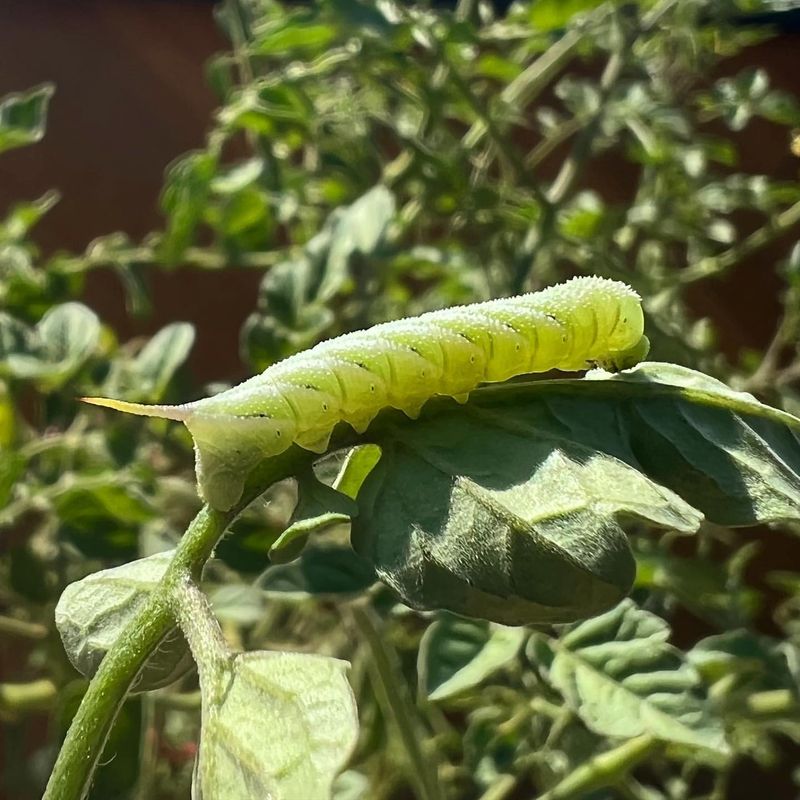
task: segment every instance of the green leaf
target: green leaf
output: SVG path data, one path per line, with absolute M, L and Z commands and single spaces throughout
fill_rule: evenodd
M 743 584 L 741 577 L 735 573 L 742 570 L 740 552 L 726 561 L 706 557 L 695 554 L 687 557 L 679 556 L 666 551 L 659 544 L 638 536 L 633 546 L 637 564 L 636 586 L 655 592 L 664 592 L 675 597 L 686 608 L 700 618 L 718 627 L 727 628 L 742 624 L 752 618 L 759 607 L 759 593 Z
M 712 716 L 706 702 L 701 696 L 699 676 L 677 649 L 666 642 L 671 632 L 664 620 L 638 608 L 629 600 L 624 600 L 614 609 L 600 616 L 573 626 L 559 640 L 540 634 L 533 634 L 528 650 L 530 659 L 544 674 L 548 682 L 563 695 L 565 701 L 590 729 L 601 735 L 630 738 L 648 733 L 661 740 L 726 753 L 728 749 L 720 721 Z
M 283 652 L 251 652 L 233 655 L 217 666 L 203 685 L 203 722 L 193 796 L 200 800 L 225 797 L 320 800 L 329 798 L 334 779 L 345 763 L 356 741 L 358 726 L 356 705 L 346 675 L 349 663 L 318 655 Z
M 598 7 L 604 0 L 535 0 L 530 4 L 529 19 L 533 28 L 543 31 L 549 31 L 564 27 L 578 15 Z
M 10 374 L 11 370 L 7 366 L 9 357 L 29 354 L 35 350 L 35 332 L 25 324 L 9 314 L 0 311 L 0 374 Z
M 331 25 L 308 22 L 299 22 L 295 16 L 288 16 L 286 20 L 265 27 L 258 31 L 253 49 L 256 54 L 277 56 L 300 50 L 323 50 L 337 37 L 337 32 Z
M 358 512 L 358 506 L 353 501 L 366 477 L 380 457 L 380 449 L 372 444 L 350 449 L 331 488 L 310 475 L 301 478 L 298 485 L 299 498 L 291 523 L 270 548 L 270 559 L 276 563 L 292 560 L 299 554 L 310 535 L 323 533 L 336 526 L 349 523 Z
M 273 544 L 269 550 L 271 561 L 278 562 L 292 560 L 298 555 L 310 535 L 323 533 L 327 530 L 338 525 L 349 523 L 351 518 L 357 514 L 358 508 L 351 498 L 316 479 L 312 472 L 298 477 L 299 500 L 292 517 L 292 522 Z
M 52 500 L 53 508 L 59 518 L 60 536 L 70 541 L 86 555 L 120 559 L 133 557 L 137 552 L 136 546 L 141 526 L 155 517 L 156 511 L 130 478 L 121 473 L 110 473 L 84 478 L 70 474 L 64 475 Z
M 715 684 L 715 699 L 724 706 L 726 712 L 737 710 L 747 717 L 746 701 L 755 692 L 789 689 L 797 702 L 800 698 L 796 676 L 789 661 L 796 661 L 797 654 L 788 644 L 742 629 L 707 637 L 696 644 L 687 654 L 689 660 L 709 684 Z
M 140 351 L 132 365 L 137 381 L 138 393 L 136 399 L 157 402 L 162 400 L 167 387 L 178 368 L 186 361 L 195 339 L 195 330 L 193 324 L 182 322 L 168 325 L 156 333 Z
M 166 229 L 159 243 L 159 252 L 162 259 L 170 266 L 179 263 L 187 248 L 193 243 L 196 231 L 203 217 L 219 159 L 215 153 L 201 151 L 188 154 L 172 164 L 168 170 L 166 182 L 161 197 L 161 205 L 165 213 L 169 215 Z
M 627 419 L 630 436 L 639 443 L 635 454 L 643 470 L 656 480 L 674 490 L 716 524 L 736 526 L 800 518 L 800 419 L 760 403 L 751 395 L 735 391 L 707 375 L 672 364 L 646 363 L 613 377 L 598 371 L 586 377 L 601 381 L 603 388 L 598 391 L 606 396 L 629 397 L 632 407 Z
M 333 484 L 334 489 L 352 499 L 356 499 L 358 494 L 368 475 L 380 459 L 381 452 L 379 447 L 367 444 L 353 448 L 349 451 Z
M 446 614 L 428 627 L 420 644 L 418 656 L 418 670 L 421 693 L 433 701 L 440 701 L 471 690 L 493 674 L 515 660 L 521 646 L 527 635 L 526 630 L 501 626 L 482 621 L 467 620 Z
M 60 387 L 78 371 L 93 353 L 99 342 L 101 328 L 99 320 L 93 311 L 81 303 L 71 302 L 52 307 L 42 318 L 33 331 L 33 340 L 28 353 L 12 353 L 7 356 L 6 361 L 10 374 L 18 379 L 37 380 L 43 389 L 54 389 Z
M 77 670 L 87 677 L 93 676 L 104 656 L 115 643 L 128 622 L 138 614 L 161 579 L 173 556 L 173 551 L 166 551 L 122 566 L 96 572 L 79 581 L 69 584 L 62 593 L 55 610 L 55 620 L 67 655 Z M 134 691 L 148 691 L 174 682 L 192 667 L 193 662 L 186 643 L 181 633 L 175 629 L 150 657 L 134 687 Z
M 0 152 L 34 143 L 42 139 L 45 133 L 49 101 L 56 88 L 48 83 L 21 93 L 7 95 L 0 103 Z
M 370 438 L 380 444 L 384 454 L 359 493 L 360 516 L 353 523 L 353 545 L 407 604 L 421 609 L 441 608 L 506 624 L 575 620 L 611 608 L 629 590 L 633 576 L 633 559 L 618 519 L 636 519 L 685 532 L 696 530 L 705 513 L 712 522 L 732 525 L 800 518 L 800 421 L 701 374 L 669 364 L 648 363 L 615 376 L 597 370 L 585 378 L 524 383 L 479 389 L 462 409 L 445 400 L 431 401 L 419 422 L 384 413 L 370 428 Z
M 215 614 L 223 622 L 229 622 L 241 626 L 253 625 L 263 619 L 265 614 L 265 598 L 263 592 L 253 585 L 231 583 L 208 587 L 204 587 Z
M 259 579 L 259 585 L 265 592 L 278 598 L 298 602 L 305 602 L 311 597 L 323 598 L 359 595 L 375 583 L 376 575 L 371 565 L 346 546 L 323 545 L 306 548 L 293 563 L 268 568 Z
M 13 206 L 5 219 L 0 225 L 0 239 L 9 239 L 15 241 L 22 241 L 29 232 L 60 199 L 60 193 L 50 190 L 34 201 L 18 203 Z
M 394 216 L 396 209 L 395 197 L 388 188 L 379 184 L 368 191 L 345 209 L 333 213 L 326 222 L 326 226 L 331 228 L 331 244 L 327 256 L 325 275 L 320 285 L 316 299 L 321 302 L 326 302 L 336 294 L 348 275 L 351 263 L 356 256 L 369 257 L 378 251 L 384 240 L 388 227 Z
M 326 304 L 343 289 L 357 260 L 373 258 L 380 250 L 396 208 L 394 196 L 385 186 L 378 185 L 368 191 L 349 206 L 340 207 L 330 214 L 319 232 L 307 242 L 301 253 L 277 264 L 264 277 L 259 293 L 258 311 L 247 319 L 243 337 L 248 355 L 257 367 L 262 368 L 282 357 L 313 344 L 336 319 Z

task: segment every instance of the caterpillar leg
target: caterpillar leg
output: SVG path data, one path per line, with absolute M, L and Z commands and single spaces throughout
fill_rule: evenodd
M 365 414 L 360 416 L 349 416 L 346 420 L 357 433 L 362 434 L 366 431 L 368 427 L 376 415 L 374 414 Z
M 298 436 L 295 441 L 300 447 L 315 453 L 323 453 L 328 449 L 330 441 L 332 430 L 321 436 L 318 431 L 308 434 Z
M 411 419 L 415 420 L 420 416 L 423 405 L 424 407 L 425 400 L 419 401 L 408 401 L 397 407 L 403 412 L 403 413 Z

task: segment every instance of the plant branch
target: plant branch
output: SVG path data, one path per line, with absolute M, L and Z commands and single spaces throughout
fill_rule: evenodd
M 493 784 L 482 794 L 479 800 L 505 800 L 516 788 L 518 784 L 518 779 L 514 775 L 504 774 L 497 778 Z
M 101 246 L 95 254 L 89 249 L 86 254 L 78 256 L 56 256 L 49 262 L 48 267 L 51 271 L 64 275 L 77 274 L 92 269 L 113 266 L 118 264 L 156 267 L 162 265 L 163 259 L 154 246 L 143 245 L 125 248 L 104 250 Z M 180 260 L 181 265 L 200 269 L 217 270 L 232 267 L 263 270 L 272 267 L 287 256 L 286 250 L 256 251 L 238 254 L 234 257 L 211 248 L 191 247 L 185 251 Z
M 584 166 L 591 152 L 591 147 L 597 133 L 607 101 L 622 72 L 625 62 L 626 40 L 621 36 L 619 45 L 612 53 L 602 73 L 599 85 L 599 103 L 597 112 L 592 116 L 576 139 L 570 154 L 563 164 L 548 192 L 548 200 L 553 206 L 562 203 L 575 187 Z
M 185 577 L 175 586 L 171 597 L 173 611 L 186 638 L 193 657 L 198 667 L 199 678 L 203 695 L 207 698 L 212 696 L 214 687 L 218 685 L 212 678 L 229 659 L 229 651 L 220 626 L 212 610 L 208 599 L 190 577 Z
M 554 787 L 540 796 L 537 800 L 567 800 L 574 797 L 582 797 L 594 790 L 614 784 L 623 778 L 637 765 L 648 757 L 662 745 L 659 741 L 648 734 L 644 734 L 627 741 L 617 747 L 596 756 L 578 767 Z
M 522 108 L 530 104 L 547 86 L 553 78 L 572 58 L 585 37 L 587 28 L 604 18 L 610 11 L 609 6 L 602 6 L 598 10 L 588 15 L 583 24 L 569 31 L 552 45 L 520 74 L 505 87 L 500 94 L 500 99 L 503 104 L 516 108 Z M 488 132 L 485 119 L 478 119 L 470 128 L 461 140 L 466 150 L 472 150 Z
M 596 112 L 587 119 L 585 126 L 574 140 L 571 153 L 563 163 L 556 177 L 545 196 L 546 202 L 543 206 L 544 212 L 541 219 L 531 227 L 516 258 L 512 283 L 512 292 L 516 294 L 522 291 L 530 268 L 541 245 L 549 236 L 555 224 L 559 207 L 573 190 L 589 157 L 595 137 L 605 110 L 605 104 L 621 74 L 625 63 L 627 48 L 627 38 L 620 33 L 617 44 L 605 66 L 599 84 L 599 102 Z
M 530 188 L 539 203 L 543 205 L 547 205 L 547 198 L 537 182 L 532 177 L 523 160 L 516 150 L 512 142 L 503 135 L 492 118 L 488 109 L 484 108 L 469 86 L 455 69 L 450 66 L 450 80 L 470 107 L 475 116 L 482 122 L 494 147 L 509 168 L 515 181 L 522 183 Z
M 678 274 L 679 281 L 684 285 L 712 277 L 719 277 L 746 258 L 779 238 L 787 231 L 800 223 L 800 201 L 771 218 L 768 223 L 728 249 L 717 255 L 704 258 L 694 264 L 687 267 Z
M 40 624 L 26 621 L 3 615 L 0 615 L 0 635 L 8 635 L 37 640 L 46 638 L 48 633 L 47 627 Z
M 127 625 L 103 659 L 73 719 L 50 777 L 43 800 L 81 800 L 88 793 L 93 774 L 116 716 L 137 676 L 149 656 L 174 626 L 174 596 L 190 579 L 197 580 L 204 566 L 222 535 L 238 514 L 275 482 L 293 475 L 311 456 L 296 446 L 280 455 L 264 461 L 249 476 L 242 499 L 231 511 L 223 512 L 204 506 L 187 529 L 163 578 L 142 609 Z
M 441 800 L 442 796 L 434 766 L 422 750 L 419 726 L 410 707 L 409 701 L 401 695 L 399 689 L 404 683 L 398 676 L 396 666 L 379 629 L 373 610 L 355 603 L 350 610 L 351 618 L 368 648 L 372 658 L 369 667 L 378 700 L 385 713 L 393 719 L 398 730 L 411 766 L 411 778 L 415 785 L 418 796 L 423 800 Z
M 24 683 L 0 683 L 0 716 L 7 716 L 14 717 L 19 714 L 50 709 L 58 694 L 58 689 L 50 679 L 42 679 Z
M 526 168 L 533 169 L 543 162 L 553 151 L 557 147 L 579 131 L 586 123 L 585 118 L 576 116 L 568 119 L 553 129 L 549 136 L 542 139 L 529 153 L 525 158 L 524 164 Z
M 752 392 L 758 392 L 769 388 L 778 382 L 779 378 L 785 370 L 780 370 L 779 365 L 783 352 L 796 339 L 797 321 L 796 316 L 787 309 L 782 318 L 769 345 L 768 346 L 758 367 L 744 383 L 745 390 Z

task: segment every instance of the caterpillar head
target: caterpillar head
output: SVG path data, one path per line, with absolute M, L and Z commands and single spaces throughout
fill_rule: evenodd
M 609 351 L 613 352 L 617 351 L 624 352 L 636 347 L 640 347 L 644 329 L 644 320 L 640 298 L 634 292 L 630 291 L 618 300 L 618 314 L 614 326 L 609 333 L 607 345 Z
M 642 335 L 636 345 L 627 349 L 614 354 L 606 361 L 599 363 L 601 367 L 609 371 L 616 372 L 631 368 L 644 360 L 648 353 L 650 348 L 650 343 L 647 336 Z

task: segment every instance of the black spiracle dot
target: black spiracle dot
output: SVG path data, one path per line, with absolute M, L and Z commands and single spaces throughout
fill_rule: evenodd
M 521 345 L 518 343 L 516 343 L 515 346 L 515 351 L 518 352 L 521 350 Z
M 323 402 L 322 407 L 323 411 L 327 412 L 329 408 L 328 404 L 325 402 Z
M 475 356 L 471 354 L 470 359 L 470 364 L 474 364 L 476 360 Z
M 282 431 L 280 430 L 276 430 L 275 432 L 276 438 L 281 438 L 282 436 Z
M 370 387 L 370 391 L 374 393 L 376 389 L 375 385 L 373 384 L 371 384 Z

